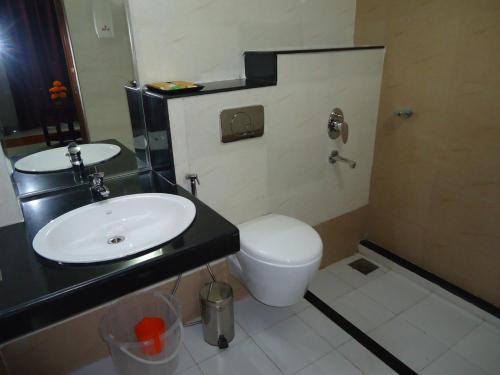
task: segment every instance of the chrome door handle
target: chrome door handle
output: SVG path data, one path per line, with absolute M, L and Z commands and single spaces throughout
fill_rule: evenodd
M 337 139 L 340 135 L 344 144 L 347 143 L 348 138 L 349 134 L 349 129 L 348 125 L 345 121 L 343 111 L 339 108 L 334 108 L 329 117 L 328 124 L 328 129 L 329 135 L 331 139 Z

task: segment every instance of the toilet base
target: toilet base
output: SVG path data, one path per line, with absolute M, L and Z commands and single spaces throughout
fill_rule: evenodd
M 304 265 L 292 266 L 271 264 L 251 257 L 242 251 L 236 254 L 228 257 L 229 269 L 232 275 L 239 279 L 256 299 L 267 305 L 277 307 L 284 307 L 293 305 L 301 301 L 305 293 L 310 282 L 319 268 L 322 256 Z

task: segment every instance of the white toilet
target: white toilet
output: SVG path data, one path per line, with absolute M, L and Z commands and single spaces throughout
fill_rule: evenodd
M 229 257 L 229 264 L 230 272 L 242 282 L 256 299 L 268 305 L 280 307 L 292 305 L 299 302 L 304 295 L 310 282 L 319 268 L 322 256 L 323 246 L 320 236 L 312 227 L 296 219 L 282 215 L 270 214 L 252 220 L 239 225 L 240 235 L 240 251 Z

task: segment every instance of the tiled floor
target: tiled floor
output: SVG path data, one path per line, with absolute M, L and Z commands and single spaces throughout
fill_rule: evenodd
M 356 255 L 341 261 L 322 270 L 310 287 L 311 291 L 389 351 L 417 373 L 450 375 L 455 374 L 485 374 L 496 375 L 500 374 L 500 329 L 462 308 L 400 274 L 382 267 L 366 276 L 348 266 L 348 263 L 362 256 Z M 363 367 L 352 353 L 355 343 L 349 342 L 337 349 L 367 374 L 385 374 L 384 370 L 375 370 L 373 365 Z M 346 286 L 338 282 L 342 282 L 352 287 L 352 291 L 346 293 Z M 328 289 L 323 283 L 328 282 L 337 290 Z M 342 350 L 351 345 L 351 354 Z M 332 276 L 339 281 L 333 282 Z
M 418 373 L 428 375 L 491 375 L 500 374 L 500 329 L 442 298 L 405 277 L 382 267 L 366 276 L 348 266 L 351 261 L 360 257 L 356 255 L 335 264 L 319 272 L 310 288 L 312 292 Z M 390 368 L 305 300 L 289 308 L 274 308 L 263 305 L 249 297 L 235 304 L 236 335 L 229 349 L 221 351 L 204 343 L 200 325 L 186 328 L 178 369 L 175 375 L 270 375 L 279 374 L 316 375 L 336 374 L 343 375 L 387 375 L 396 374 Z M 107 358 L 72 373 L 76 375 L 90 374 L 95 375 L 114 374 L 111 359 Z

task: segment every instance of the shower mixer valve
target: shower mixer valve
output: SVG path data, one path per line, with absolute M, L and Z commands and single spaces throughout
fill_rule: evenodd
M 334 150 L 330 155 L 329 158 L 330 163 L 334 164 L 338 162 L 343 162 L 348 164 L 350 168 L 354 169 L 356 166 L 356 161 L 351 160 L 343 157 L 339 155 L 338 151 Z
M 343 143 L 347 143 L 349 133 L 349 129 L 348 125 L 345 121 L 343 111 L 339 108 L 334 108 L 329 117 L 328 124 L 328 132 L 331 139 L 336 139 L 341 136 Z

